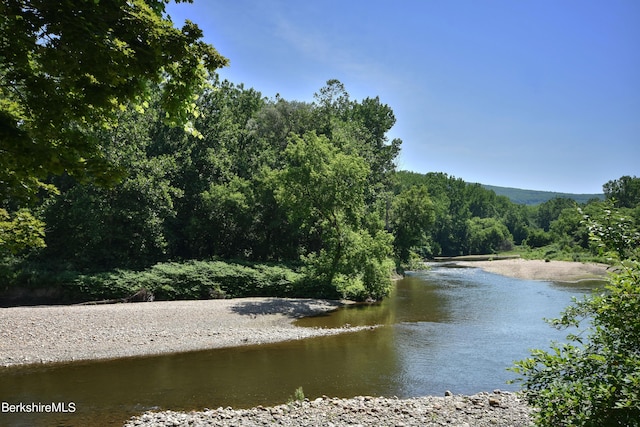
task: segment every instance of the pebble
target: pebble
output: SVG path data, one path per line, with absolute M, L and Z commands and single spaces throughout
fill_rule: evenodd
M 244 426 L 248 427 L 269 425 L 286 427 L 301 426 L 355 426 L 434 427 L 438 426 L 469 427 L 527 427 L 532 425 L 531 410 L 518 393 L 503 394 L 504 393 L 485 393 L 468 396 L 452 394 L 446 397 L 429 396 L 407 399 L 361 396 L 348 399 L 323 397 L 266 408 L 261 406 L 250 409 L 221 408 L 199 412 L 148 412 L 129 420 L 124 427 L 137 427 L 152 426 L 156 427 L 177 426 L 209 427 L 216 426 Z M 501 405 L 493 406 L 490 402 L 497 399 Z
M 351 332 L 371 328 L 359 327 L 329 329 L 296 327 L 291 323 L 295 318 L 328 311 L 340 306 L 341 302 L 307 299 L 265 298 L 242 298 L 244 299 L 157 302 L 99 305 L 19 307 L 0 308 L 0 368 L 26 364 L 102 359 L 172 353 L 253 344 L 293 340 Z

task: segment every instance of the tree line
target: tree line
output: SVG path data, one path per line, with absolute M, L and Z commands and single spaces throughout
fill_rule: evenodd
M 627 176 L 609 181 L 603 185 L 605 200 L 594 198 L 585 203 L 578 203 L 569 197 L 557 197 L 537 205 L 528 205 L 513 203 L 505 196 L 500 196 L 478 184 L 472 184 L 443 173 L 420 174 L 406 171 L 397 171 L 394 193 L 399 196 L 410 189 L 423 188 L 430 201 L 429 208 L 433 213 L 433 221 L 419 240 L 415 240 L 413 250 L 422 258 L 431 258 L 435 256 L 455 256 L 473 254 L 488 254 L 515 250 L 525 256 L 541 258 L 579 260 L 596 256 L 597 252 L 589 240 L 589 231 L 584 219 L 585 215 L 599 216 L 604 209 L 614 208 L 636 226 L 640 221 L 640 178 Z M 418 238 L 419 233 L 411 233 L 414 239 Z
M 392 196 L 391 182 L 401 141 L 388 141 L 386 134 L 396 121 L 391 108 L 376 98 L 352 101 L 341 83 L 333 79 L 315 95 L 313 103 L 263 98 L 258 91 L 213 78 L 196 103 L 200 115 L 192 122 L 197 135 L 170 126 L 163 120 L 160 89 L 143 112 L 131 108 L 120 111 L 107 128 L 93 129 L 89 136 L 101 147 L 111 167 L 123 174 L 113 186 L 94 180 L 78 180 L 66 173 L 49 177 L 44 183 L 58 189 L 35 205 L 24 206 L 13 214 L 13 243 L 7 238 L 3 250 L 60 269 L 85 272 L 102 272 L 117 269 L 142 270 L 160 262 L 212 259 L 228 259 L 294 263 L 304 270 L 307 281 L 360 298 L 381 298 L 388 291 L 393 263 L 393 232 L 385 225 L 385 215 L 393 215 L 386 203 Z M 30 242 L 18 240 L 20 228 L 36 228 L 41 223 L 45 232 Z M 5 205 L 18 204 L 13 198 Z M 7 208 L 6 223 L 11 224 Z
M 288 264 L 305 284 L 298 288 L 319 295 L 379 299 L 389 293 L 391 273 L 432 257 L 498 252 L 520 247 L 544 257 L 567 256 L 579 259 L 590 250 L 588 234 L 575 203 L 568 199 L 555 199 L 536 207 L 518 205 L 480 186 L 440 173 L 419 174 L 395 169 L 402 141 L 386 136 L 396 121 L 392 109 L 376 96 L 354 101 L 340 81 L 331 80 L 315 94 L 313 102 L 264 98 L 258 90 L 218 79 L 215 70 L 228 62 L 213 47 L 202 42 L 202 31 L 191 22 L 177 30 L 164 11 L 165 0 L 139 0 L 103 5 L 96 2 L 58 6 L 49 3 L 13 0 L 0 4 L 2 34 L 22 34 L 22 37 L 0 37 L 0 185 L 0 270 L 6 284 L 47 282 L 39 271 L 53 272 L 57 282 L 89 283 L 77 277 L 117 271 L 143 272 L 163 263 L 173 266 L 204 260 L 235 260 L 239 262 Z M 604 184 L 604 193 L 637 224 L 638 178 L 624 177 Z M 588 215 L 604 205 L 595 200 L 581 207 Z
M 2 209 L 4 269 L 14 275 L 28 264 L 36 269 L 94 274 L 118 270 L 142 271 L 160 263 L 187 263 L 193 260 L 234 260 L 244 262 L 285 264 L 301 273 L 305 284 L 299 287 L 312 295 L 380 299 L 390 291 L 392 271 L 418 267 L 423 260 L 439 256 L 500 253 L 518 248 L 538 257 L 580 260 L 592 257 L 588 232 L 581 215 L 598 213 L 607 202 L 596 199 L 580 206 L 571 199 L 557 198 L 534 207 L 517 204 L 482 187 L 442 173 L 421 174 L 396 170 L 395 162 L 402 142 L 386 137 L 395 120 L 392 109 L 377 97 L 353 101 L 340 81 L 331 80 L 315 94 L 313 102 L 265 98 L 255 89 L 213 78 L 197 100 L 198 117 L 192 123 L 198 134 L 168 125 L 163 118 L 159 86 L 145 109 L 122 109 L 107 127 L 93 129 L 88 136 L 101 147 L 111 168 L 121 174 L 117 182 L 108 186 L 99 180 L 80 180 L 67 173 L 49 176 L 43 183 L 57 190 L 43 193 L 37 203 L 21 204 L 19 198 L 6 198 Z M 638 177 L 623 177 L 604 184 L 605 197 L 638 223 Z M 173 293 L 177 296 L 207 296 L 207 292 Z M 226 295 L 241 295 L 226 288 Z M 171 298 L 172 292 L 157 292 Z M 130 279 L 131 286 L 142 279 Z
M 46 179 L 58 192 L 44 195 L 37 204 L 21 205 L 14 199 L 5 204 L 4 230 L 14 229 L 13 238 L 4 239 L 5 264 L 12 272 L 28 264 L 58 271 L 75 271 L 84 274 L 123 270 L 142 271 L 160 263 L 187 263 L 193 260 L 230 260 L 287 264 L 303 274 L 306 290 L 315 295 L 380 299 L 389 292 L 391 272 L 414 267 L 423 260 L 441 256 L 496 253 L 524 247 L 539 257 L 580 259 L 591 255 L 588 231 L 578 207 L 589 215 L 601 210 L 606 202 L 596 199 L 579 206 L 571 199 L 556 198 L 537 206 L 519 205 L 482 187 L 442 173 L 421 174 L 396 170 L 395 162 L 402 142 L 386 137 L 395 121 L 392 109 L 377 97 L 353 101 L 340 81 L 331 80 L 315 94 L 313 103 L 265 98 L 257 90 L 213 78 L 197 100 L 198 117 L 192 122 L 197 135 L 169 125 L 163 120 L 159 88 L 145 110 L 126 109 L 118 113 L 108 128 L 94 129 L 90 135 L 101 146 L 110 165 L 123 175 L 117 183 L 108 186 L 96 180 L 79 180 L 66 173 Z M 638 223 L 638 177 L 624 177 L 604 184 L 605 196 Z M 40 224 L 45 232 L 31 241 L 19 237 Z M 21 207 L 9 215 L 11 205 Z

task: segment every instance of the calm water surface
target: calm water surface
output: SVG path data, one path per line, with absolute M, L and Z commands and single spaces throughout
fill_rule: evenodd
M 557 316 L 573 297 L 589 292 L 601 283 L 560 284 L 512 279 L 474 269 L 446 268 L 437 266 L 428 272 L 416 273 L 398 282 L 392 296 L 380 304 L 344 308 L 329 314 L 297 321 L 300 326 L 339 327 L 345 325 L 382 325 L 362 332 L 282 343 L 161 356 L 4 369 L 0 369 L 0 400 L 11 403 L 46 402 L 75 402 L 76 412 L 69 414 L 0 414 L 0 425 L 19 426 L 45 425 L 66 426 L 95 425 L 121 425 L 129 417 L 149 409 L 191 410 L 224 406 L 244 407 L 284 403 L 297 387 L 303 387 L 306 397 L 372 395 L 408 397 L 430 394 L 440 395 L 446 390 L 464 394 L 496 389 L 513 390 L 515 386 L 504 383 L 514 376 L 506 370 L 514 361 L 528 356 L 530 348 L 547 348 L 551 339 L 562 340 L 566 334 L 550 327 L 541 319 Z

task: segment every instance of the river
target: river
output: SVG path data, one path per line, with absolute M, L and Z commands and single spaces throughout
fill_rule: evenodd
M 601 283 L 564 284 L 513 279 L 470 268 L 447 268 L 435 265 L 431 270 L 412 274 L 398 282 L 389 298 L 378 304 L 347 307 L 325 315 L 298 320 L 300 326 L 340 327 L 346 324 L 379 326 L 360 332 L 281 343 L 149 357 L 0 369 L 0 400 L 4 402 L 43 403 L 58 402 L 75 403 L 75 412 L 50 414 L 18 414 L 0 413 L 0 425 L 21 426 L 46 425 L 69 426 L 92 425 L 121 425 L 129 416 L 151 409 L 193 410 L 224 406 L 245 407 L 283 403 L 301 386 L 307 397 L 329 396 L 348 397 L 363 395 L 410 397 L 431 394 L 442 395 L 445 390 L 466 394 L 495 389 L 515 390 L 517 386 L 505 383 L 514 376 L 506 370 L 516 360 L 527 357 L 531 348 L 547 348 L 550 340 L 562 340 L 566 334 L 549 327 L 542 319 L 557 316 L 573 297 L 585 294 Z

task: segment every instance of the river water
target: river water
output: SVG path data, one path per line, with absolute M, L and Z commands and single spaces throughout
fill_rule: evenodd
M 391 296 L 379 304 L 343 308 L 331 313 L 298 321 L 299 326 L 339 327 L 347 324 L 380 326 L 360 332 L 281 343 L 150 357 L 0 369 L 0 401 L 11 403 L 74 402 L 76 412 L 49 414 L 11 414 L 0 411 L 0 425 L 19 426 L 48 425 L 64 426 L 97 425 L 121 425 L 130 416 L 151 409 L 193 410 L 223 406 L 246 407 L 284 403 L 300 386 L 311 399 L 323 395 L 344 397 L 363 395 L 410 397 L 431 394 L 442 395 L 445 390 L 466 394 L 496 389 L 515 390 L 518 386 L 505 383 L 514 376 L 506 369 L 516 360 L 528 357 L 530 348 L 547 348 L 551 340 L 562 340 L 566 334 L 549 327 L 542 318 L 557 317 L 574 297 L 590 292 L 601 283 L 564 284 L 513 279 L 470 268 L 448 268 L 436 265 L 431 270 L 412 274 L 398 282 Z

